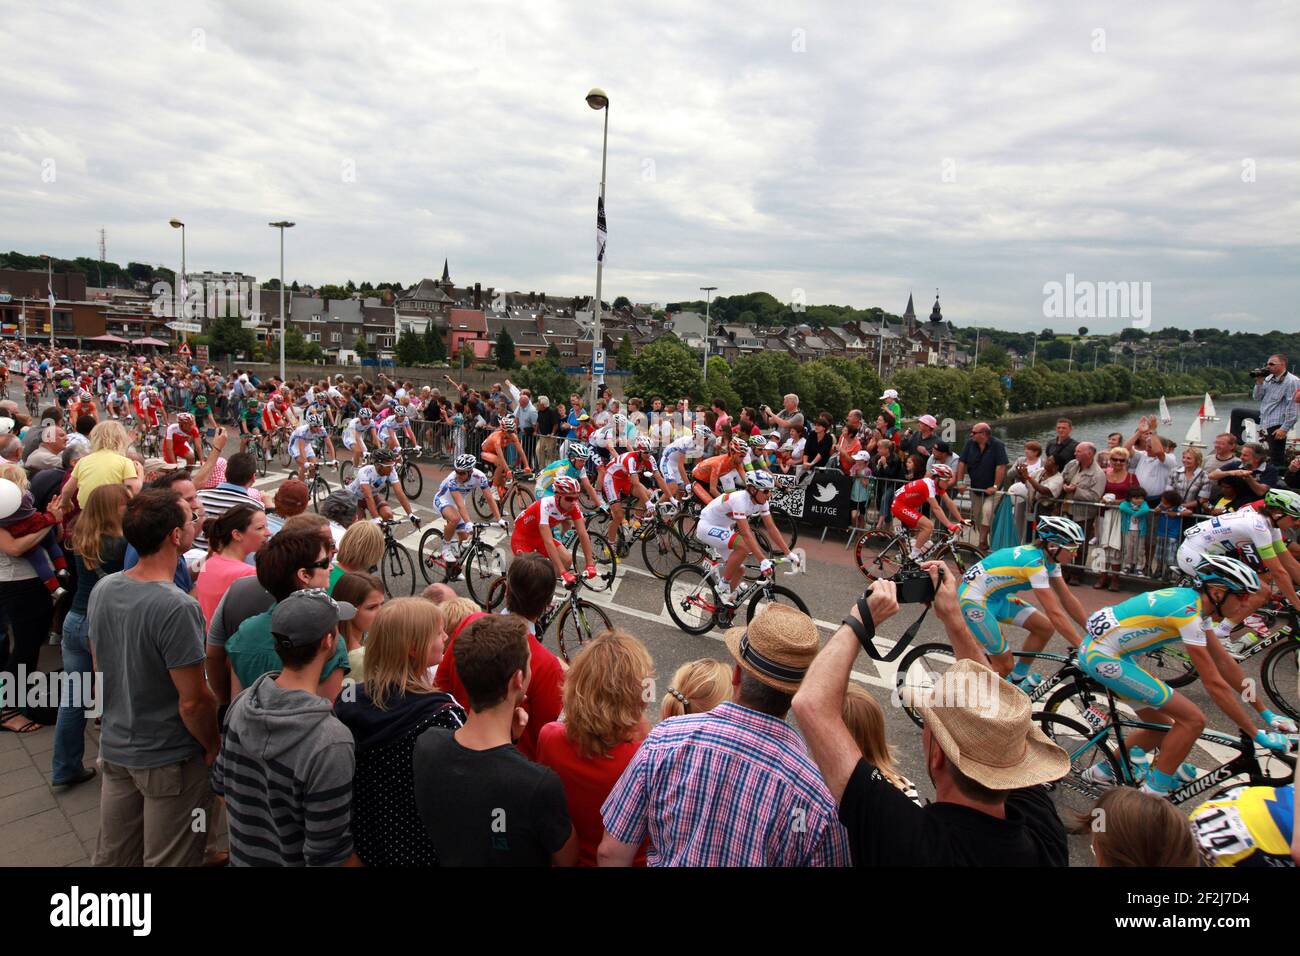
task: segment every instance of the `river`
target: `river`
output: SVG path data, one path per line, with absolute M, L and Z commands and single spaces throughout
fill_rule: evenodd
M 1158 403 L 1143 403 L 1128 409 L 1070 416 L 1073 426 L 1072 436 L 1079 441 L 1090 441 L 1105 448 L 1108 433 L 1116 431 L 1122 432 L 1126 441 L 1132 435 L 1141 416 L 1158 414 Z M 1013 421 L 1002 425 L 993 424 L 994 435 L 1006 444 L 1008 457 L 1013 461 L 1023 453 L 1024 442 L 1035 438 L 1044 445 L 1055 439 L 1054 422 L 1021 423 Z M 1159 432 L 1179 443 L 1179 453 L 1185 446 L 1185 436 L 1201 405 L 1199 398 L 1168 402 L 1173 423 L 1168 425 L 1160 424 Z M 1214 435 L 1227 430 L 1229 415 L 1234 404 L 1252 404 L 1247 397 L 1240 396 L 1215 402 L 1219 421 L 1203 422 L 1203 444 L 1211 446 Z M 959 440 L 964 443 L 967 435 L 959 433 Z

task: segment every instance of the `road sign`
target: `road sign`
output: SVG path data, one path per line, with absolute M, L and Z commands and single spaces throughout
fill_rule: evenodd
M 191 351 L 187 343 L 182 343 L 177 351 L 179 355 L 189 356 L 191 355 Z
M 198 345 L 196 348 L 197 355 L 196 357 L 198 362 L 207 365 L 209 362 L 209 347 L 206 345 Z
M 605 348 L 597 348 L 593 350 L 593 363 L 592 370 L 593 374 L 599 376 L 605 374 L 606 352 Z
M 173 331 L 191 333 L 202 333 L 202 328 L 201 324 L 193 322 L 172 321 L 164 324 L 167 328 Z

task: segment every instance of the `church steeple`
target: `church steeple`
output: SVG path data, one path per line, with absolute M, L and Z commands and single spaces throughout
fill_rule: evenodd
M 443 286 L 451 286 L 452 284 L 449 273 L 449 266 L 448 261 L 445 257 L 444 262 L 444 269 L 439 284 Z
M 909 293 L 909 297 L 905 311 L 902 317 L 905 321 L 909 321 L 914 322 L 916 317 L 913 302 L 913 298 L 911 293 Z
M 936 290 L 936 298 L 931 312 L 929 317 L 929 321 L 936 324 L 944 321 L 940 306 L 938 293 Z

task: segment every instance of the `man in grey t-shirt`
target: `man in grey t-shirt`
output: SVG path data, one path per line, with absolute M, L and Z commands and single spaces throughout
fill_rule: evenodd
M 799 397 L 792 393 L 784 396 L 782 413 L 778 415 L 767 406 L 763 407 L 767 423 L 776 426 L 779 430 L 780 438 L 782 442 L 789 439 L 791 427 L 797 425 L 802 427 L 804 423 L 804 416 L 799 410 Z
M 204 678 L 204 622 L 198 602 L 172 583 L 177 559 L 193 543 L 195 519 L 189 504 L 174 490 L 147 490 L 130 501 L 123 518 L 123 534 L 141 557 L 130 570 L 107 576 L 92 590 L 87 615 L 91 648 L 103 681 L 103 717 L 100 750 L 103 774 L 99 831 L 94 866 L 196 866 L 202 862 L 207 827 L 195 827 L 197 810 L 205 824 L 213 807 L 207 769 L 220 747 L 215 700 Z

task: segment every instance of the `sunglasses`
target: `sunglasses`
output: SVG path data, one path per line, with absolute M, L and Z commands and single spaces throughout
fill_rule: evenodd
M 309 564 L 304 567 L 305 570 L 312 570 L 316 569 L 325 570 L 329 570 L 331 562 L 328 557 L 319 561 Z

